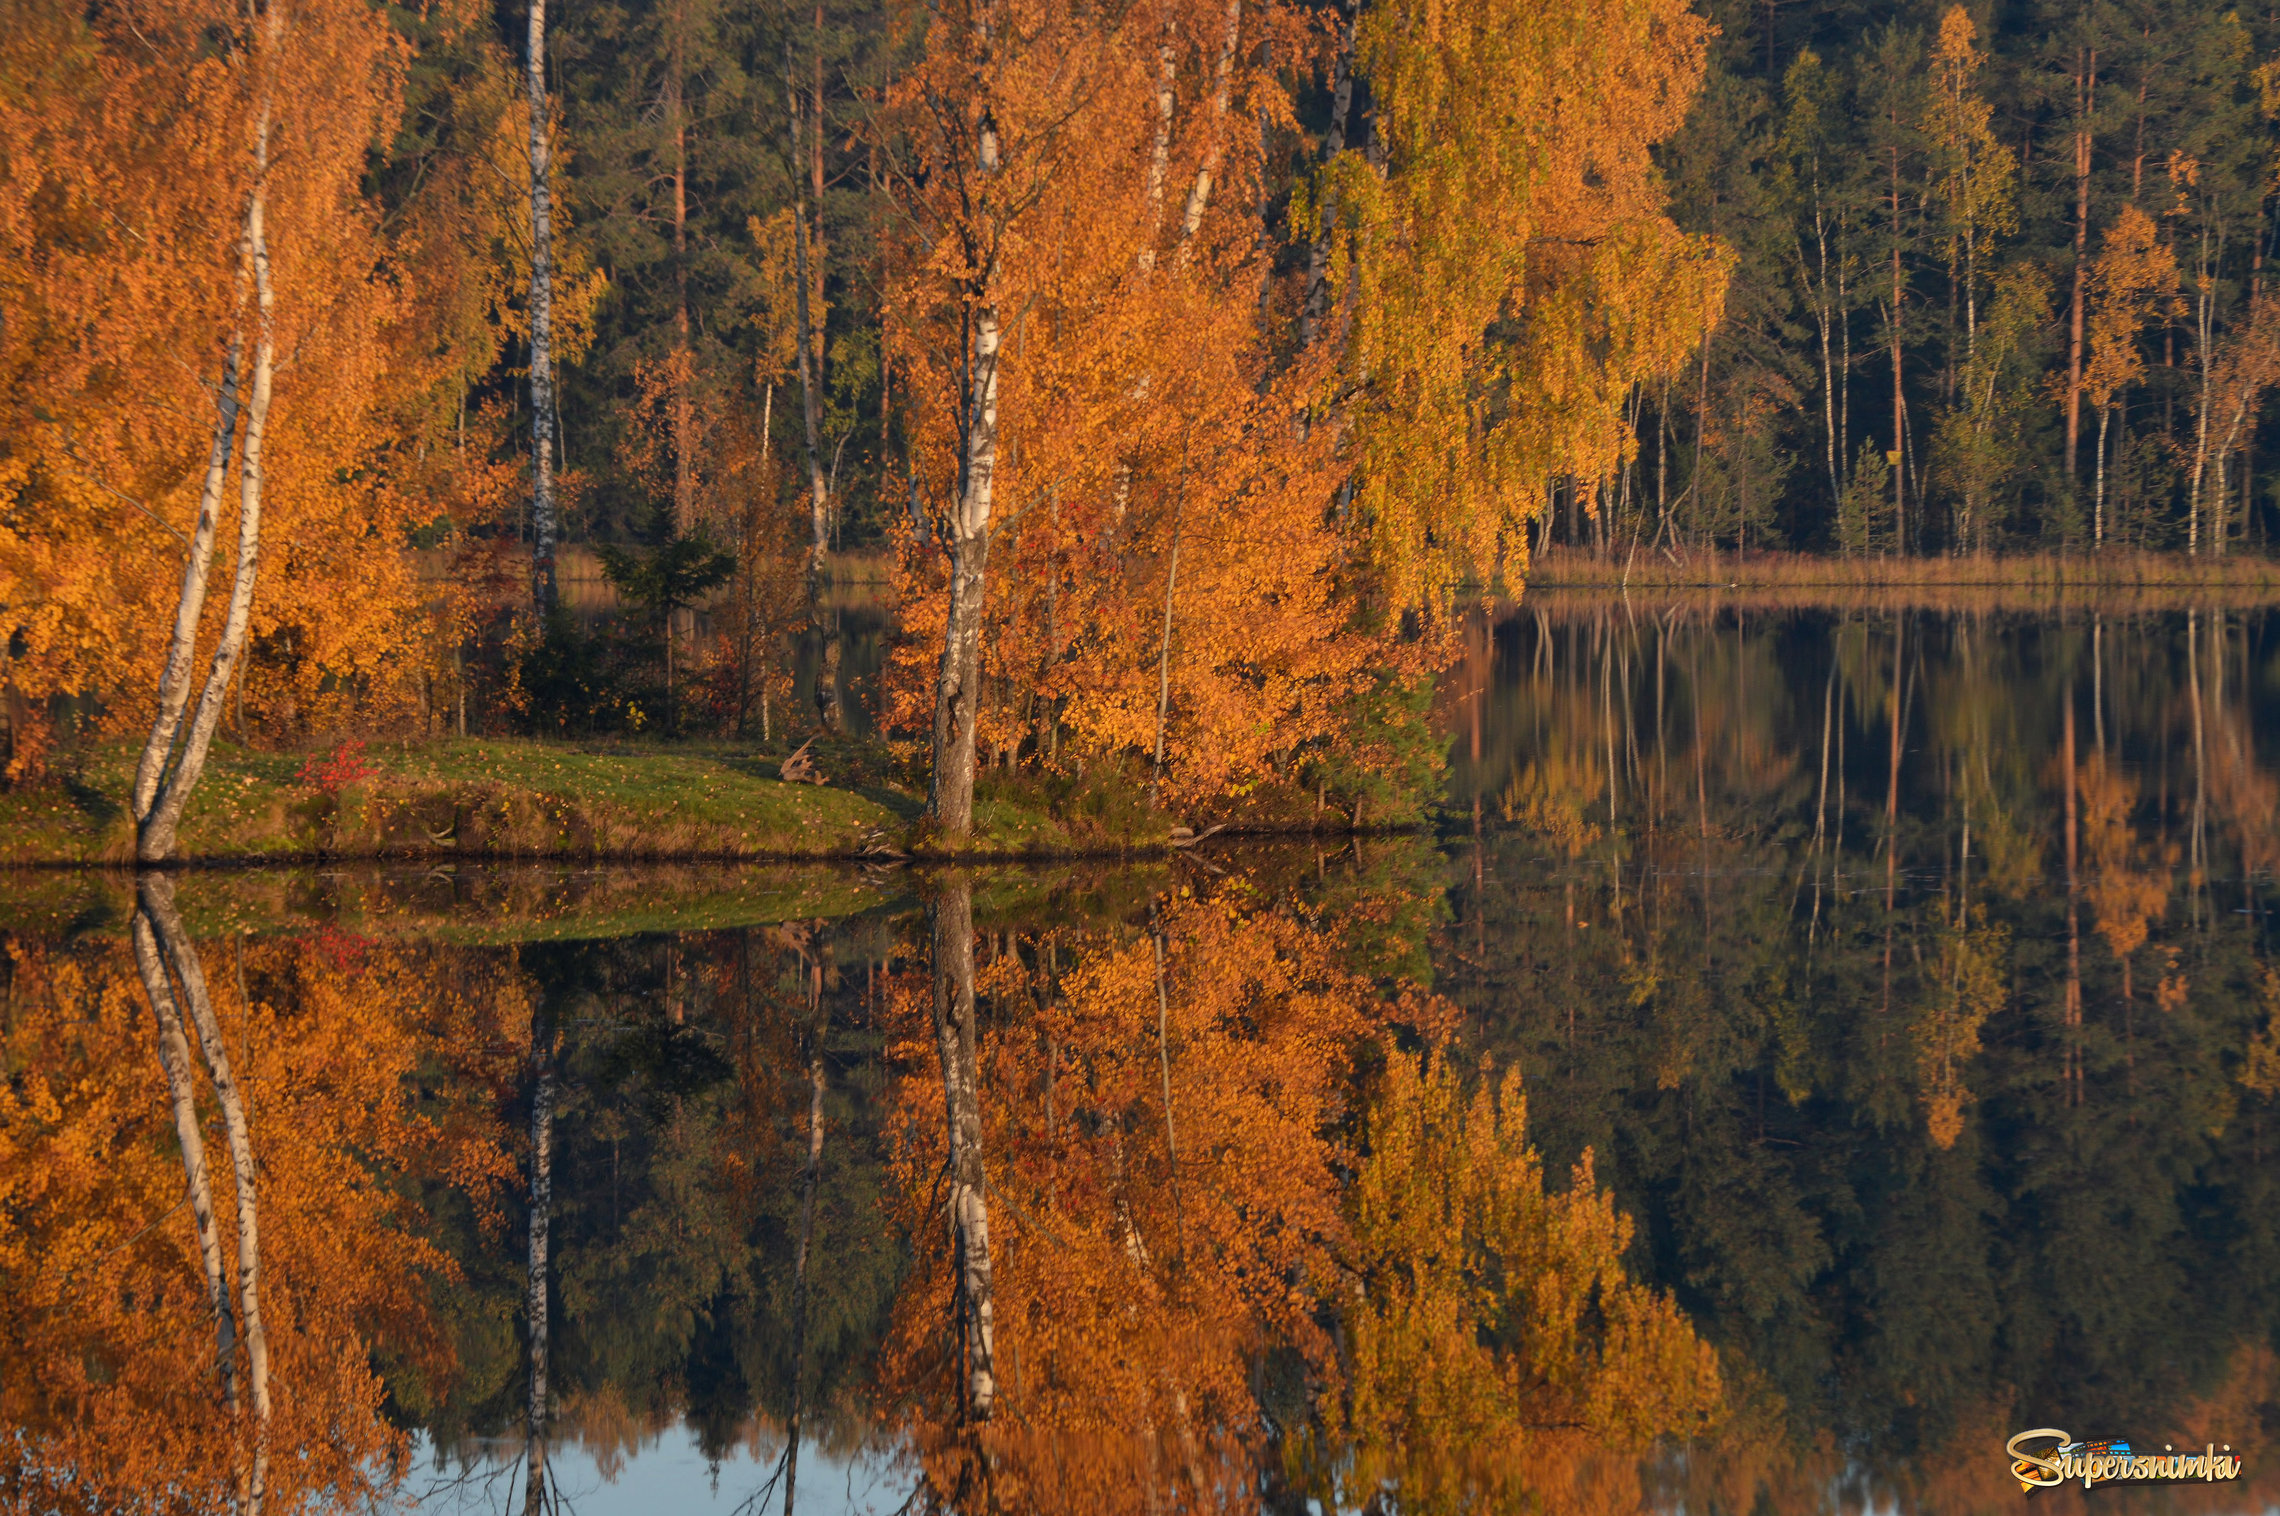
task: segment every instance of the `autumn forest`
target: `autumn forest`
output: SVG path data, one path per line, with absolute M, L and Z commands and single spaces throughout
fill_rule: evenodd
M 2280 172 L 2280 11 L 2153 0 L 7 0 L 0 80 L 0 1509 L 49 1512 L 770 1512 L 1975 1516 L 2019 1497 L 2003 1442 L 2024 1427 L 2241 1454 L 2237 1479 L 2035 1496 L 2064 1507 L 2247 1516 L 2280 1492 L 2279 554 L 2280 291 L 2264 281 Z

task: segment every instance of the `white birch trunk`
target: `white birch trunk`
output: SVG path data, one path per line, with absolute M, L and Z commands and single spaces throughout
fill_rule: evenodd
M 546 1507 L 550 1323 L 547 1281 L 550 1239 L 552 1135 L 555 1087 L 551 1016 L 542 1007 L 534 1013 L 532 1058 L 534 1063 L 525 1298 L 528 1345 L 525 1469 L 525 1510 L 528 1516 L 540 1516 Z
M 1136 260 L 1140 273 L 1151 273 L 1157 260 L 1156 241 L 1161 229 L 1175 99 L 1176 59 L 1172 18 L 1167 4 L 1162 18 L 1157 56 L 1158 67 L 1155 94 L 1156 119 L 1153 131 L 1146 195 L 1147 209 L 1147 236 Z
M 1179 1177 L 1179 1157 L 1177 1149 L 1172 1086 L 1169 1070 L 1168 1037 L 1168 989 L 1165 943 L 1160 918 L 1151 936 L 1159 1016 L 1157 1030 L 1169 1184 L 1174 1210 L 1176 1243 L 1184 1260 L 1184 1220 L 1180 1200 Z
M 1184 268 L 1191 254 L 1192 244 L 1207 210 L 1224 151 L 1224 122 L 1230 100 L 1232 62 L 1239 44 L 1243 0 L 1228 0 L 1222 44 L 1214 64 L 1212 104 L 1206 147 L 1184 209 L 1179 245 L 1179 261 Z
M 950 1160 L 948 1208 L 964 1359 L 967 1406 L 974 1420 L 989 1420 L 995 1404 L 994 1313 L 987 1176 L 984 1163 L 976 1054 L 971 883 L 964 875 L 948 878 L 931 908 L 934 1023 L 945 1091 Z
M 263 444 L 271 399 L 274 367 L 274 303 L 266 229 L 270 118 L 265 102 L 254 134 L 255 176 L 244 228 L 244 259 L 252 271 L 257 311 L 257 327 L 241 463 L 237 557 L 229 610 L 188 732 L 172 773 L 154 786 L 150 803 L 138 811 L 137 858 L 143 862 L 160 862 L 172 855 L 183 810 L 200 777 L 247 636 L 259 567 L 263 474 Z M 283 32 L 282 7 L 272 5 L 267 18 L 268 46 L 273 53 Z M 208 484 L 217 484 L 210 460 Z M 143 764 L 152 762 L 147 744 Z M 137 793 L 141 792 L 142 776 L 138 770 Z
M 950 518 L 952 572 L 943 656 L 938 670 L 929 812 L 945 833 L 956 838 L 971 832 L 983 616 L 997 446 L 1001 337 L 995 301 L 997 268 L 994 257 L 983 271 L 972 316 L 972 342 L 960 487 Z M 985 115 L 979 134 L 977 170 L 987 181 L 998 169 L 998 144 L 994 126 Z
M 215 393 L 216 411 L 209 454 L 167 658 L 161 675 L 158 712 L 141 754 L 132 794 L 132 813 L 138 824 L 150 813 L 173 748 L 187 701 L 209 574 L 218 512 L 234 444 L 239 404 L 239 371 L 243 353 L 243 330 L 230 335 L 221 379 Z
M 532 593 L 534 609 L 542 618 L 552 613 L 556 602 L 556 541 L 558 528 L 554 488 L 555 393 L 551 362 L 551 289 L 552 261 L 549 120 L 545 74 L 546 0 L 529 0 L 526 64 L 526 91 L 529 107 L 530 203 L 532 254 L 530 297 L 533 494 L 532 499 Z
M 1173 635 L 1176 586 L 1184 518 L 1184 479 L 1181 498 L 1176 512 L 1168 565 L 1159 654 L 1159 692 L 1150 793 L 1151 808 L 1159 802 L 1169 704 L 1169 657 Z
M 185 1171 L 186 1199 L 192 1211 L 216 1338 L 216 1362 L 223 1404 L 234 1417 L 237 1407 L 235 1319 L 215 1220 L 210 1175 L 201 1123 L 197 1114 L 193 1071 L 187 1039 L 151 913 L 139 904 L 130 929 L 138 969 L 159 1026 L 158 1052 L 168 1083 L 171 1106 Z
M 2105 491 L 2108 436 L 2113 407 L 2110 402 L 2100 407 L 2098 439 L 2094 473 L 2094 547 L 2102 548 L 2105 535 Z
M 149 873 L 137 883 L 142 914 L 155 931 L 158 946 L 180 984 L 221 1111 L 234 1171 L 237 1207 L 238 1311 L 247 1358 L 247 1399 L 253 1422 L 252 1466 L 244 1503 L 249 1516 L 258 1516 L 265 1492 L 271 1407 L 266 1333 L 260 1300 L 261 1275 L 256 1167 L 246 1109 L 195 949 L 184 928 L 174 901 L 172 880 L 162 873 Z

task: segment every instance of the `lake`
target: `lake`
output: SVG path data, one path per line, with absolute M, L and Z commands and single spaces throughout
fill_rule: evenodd
M 2272 931 L 2280 821 L 2280 624 L 2256 606 L 1797 605 L 1544 596 L 1472 623 L 1434 706 L 1449 741 L 1445 801 L 1421 833 L 1274 841 L 1215 839 L 1163 860 L 982 869 L 458 865 L 0 876 L 8 1083 L 0 1126 L 0 1486 L 15 1509 L 526 1510 L 636 1511 L 1979 1511 L 2022 1499 L 2004 1444 L 2030 1428 L 2244 1460 L 2236 1478 L 2066 1486 L 2031 1498 L 2121 1511 L 2260 1512 L 2280 1501 L 2280 977 Z

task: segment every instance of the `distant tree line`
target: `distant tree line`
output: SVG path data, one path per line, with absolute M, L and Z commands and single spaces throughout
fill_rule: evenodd
M 2269 544 L 2276 501 L 2265 398 L 2280 373 L 2280 319 L 2264 272 L 2272 237 L 2280 14 L 2195 0 L 2033 0 L 2002 5 L 1708 0 L 1719 31 L 1688 125 L 1659 150 L 1680 225 L 1716 236 L 1736 257 L 1724 321 L 1686 374 L 1636 395 L 1637 457 L 1604 517 L 1569 511 L 1557 489 L 1548 521 L 1555 540 L 1601 546 L 1679 542 L 1864 554 L 2119 546 L 2216 554 Z

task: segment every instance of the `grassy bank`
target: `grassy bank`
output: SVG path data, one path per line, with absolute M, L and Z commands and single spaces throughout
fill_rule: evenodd
M 687 856 L 808 858 L 852 855 L 897 837 L 905 825 L 888 795 L 779 782 L 774 761 L 724 752 L 591 748 L 526 741 L 465 739 L 411 745 L 373 744 L 348 766 L 351 778 L 328 785 L 303 778 L 309 754 L 263 752 L 217 744 L 184 815 L 178 856 L 184 861 L 453 855 L 514 858 Z M 92 747 L 49 783 L 0 794 L 0 863 L 123 863 L 131 857 L 133 832 L 125 804 L 134 752 L 124 743 Z
M 819 750 L 826 785 L 783 782 L 780 758 L 726 746 L 563 743 L 508 739 L 460 739 L 411 744 L 376 743 L 350 755 L 266 752 L 217 744 L 185 814 L 177 857 L 184 863 L 460 858 L 500 860 L 893 860 L 900 856 L 1003 859 L 1158 853 L 1171 846 L 1176 818 L 1149 809 L 1139 788 L 1107 777 L 1089 785 L 1036 783 L 985 774 L 977 789 L 975 835 L 950 848 L 921 826 L 922 795 L 887 778 L 879 751 L 852 743 Z M 112 742 L 61 759 L 46 782 L 0 791 L 0 866 L 125 865 L 132 857 L 133 831 L 126 804 L 135 749 Z

